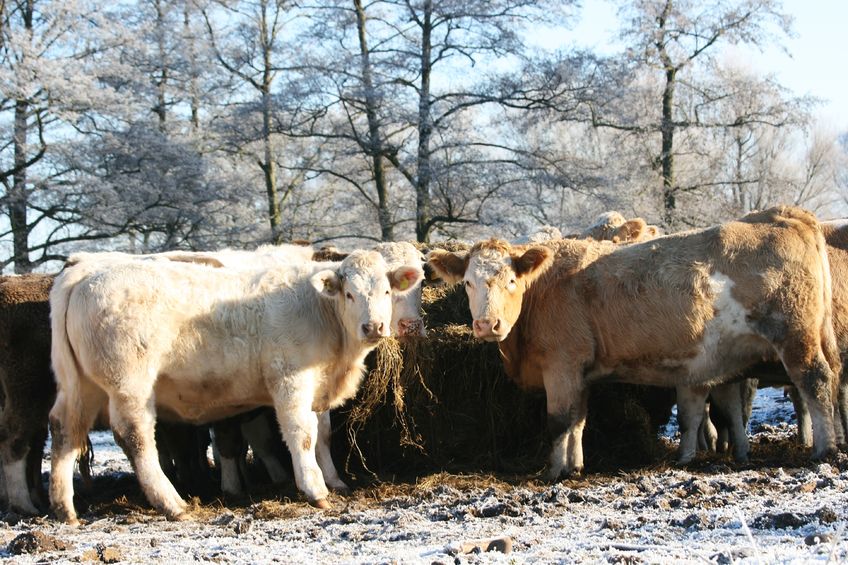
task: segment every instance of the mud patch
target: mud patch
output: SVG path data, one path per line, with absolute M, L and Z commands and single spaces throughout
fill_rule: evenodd
M 46 552 L 61 551 L 65 551 L 71 547 L 69 544 L 55 537 L 37 530 L 23 533 L 14 538 L 8 545 L 7 550 L 11 555 L 33 554 Z

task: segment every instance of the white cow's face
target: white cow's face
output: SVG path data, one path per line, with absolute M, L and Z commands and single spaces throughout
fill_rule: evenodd
M 312 276 L 312 283 L 325 299 L 336 300 L 339 313 L 348 336 L 363 342 L 374 343 L 390 334 L 393 306 L 393 295 L 406 295 L 424 278 L 420 266 L 406 265 L 390 270 L 380 253 L 372 251 L 353 251 L 339 266 L 336 270 L 324 270 Z
M 422 286 L 419 281 L 405 293 L 393 293 L 391 328 L 391 334 L 400 337 L 419 336 L 424 337 L 426 332 L 421 314 Z M 390 270 L 407 265 L 422 265 L 423 259 L 420 252 L 410 242 L 388 242 L 379 244 L 374 248 L 383 256 Z
M 514 253 L 507 242 L 493 240 L 476 244 L 466 255 L 441 251 L 430 253 L 429 262 L 439 276 L 449 282 L 462 282 L 467 292 L 475 336 L 486 341 L 503 341 L 507 336 L 520 315 L 523 296 L 530 283 L 545 271 L 551 262 L 551 251 L 543 247 L 531 247 L 522 253 Z

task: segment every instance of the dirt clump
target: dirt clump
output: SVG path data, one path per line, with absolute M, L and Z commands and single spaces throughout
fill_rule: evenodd
M 7 551 L 13 555 L 31 554 L 55 551 L 64 551 L 69 549 L 69 545 L 60 539 L 37 530 L 23 533 L 14 538 L 7 547 Z

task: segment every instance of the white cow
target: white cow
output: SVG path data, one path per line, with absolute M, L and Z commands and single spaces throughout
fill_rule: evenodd
M 421 303 L 422 297 L 421 286 L 417 285 L 412 291 L 404 294 L 396 294 L 393 298 L 391 329 L 392 335 L 400 337 L 427 336 L 423 320 L 421 316 Z M 412 244 L 408 242 L 385 242 L 375 245 L 374 250 L 379 252 L 384 258 L 390 269 L 397 268 L 403 265 L 422 265 L 425 260 L 420 251 Z
M 356 251 L 338 265 L 307 262 L 252 270 L 216 268 L 204 264 L 167 261 L 80 261 L 59 275 L 51 293 L 52 359 L 59 395 L 49 417 L 53 441 L 50 495 L 53 511 L 60 520 L 76 523 L 72 483 L 73 464 L 100 407 L 108 400 L 112 431 L 132 463 L 144 492 L 151 504 L 171 519 L 185 519 L 187 507 L 163 473 L 157 458 L 153 432 L 156 415 L 196 423 L 210 422 L 263 405 L 274 406 L 283 436 L 292 455 L 296 483 L 313 505 L 327 507 L 327 486 L 345 488 L 332 464 L 327 442 L 318 439 L 325 431 L 316 414 L 335 408 L 354 395 L 362 377 L 364 358 L 389 331 L 393 293 L 409 293 L 424 276 L 419 264 L 390 269 L 379 253 Z
M 310 261 L 314 253 L 314 247 L 288 244 L 259 246 L 255 251 L 225 249 L 216 251 L 172 251 L 160 253 L 136 255 L 117 252 L 89 253 L 81 251 L 70 256 L 68 263 L 99 261 L 118 262 L 130 259 L 146 261 L 163 260 L 203 264 L 213 267 L 248 270 Z M 265 419 L 257 421 L 247 420 L 241 424 L 229 420 L 221 422 L 215 426 L 216 445 L 220 438 L 235 445 L 226 445 L 216 452 L 216 460 L 220 465 L 222 491 L 231 495 L 242 494 L 242 489 L 237 452 L 242 434 L 254 448 L 254 455 L 260 457 L 274 483 L 284 482 L 288 476 L 274 449 L 269 449 L 275 440 L 273 431 L 264 429 Z M 425 336 L 426 332 L 421 314 L 421 284 L 415 284 L 407 292 L 393 294 L 391 334 L 398 337 Z M 415 246 L 408 242 L 383 242 L 372 248 L 382 254 L 390 270 L 407 265 L 423 264 L 424 258 Z M 329 442 L 330 416 L 329 412 L 319 414 L 319 427 L 327 432 L 318 436 Z M 241 427 L 241 431 L 229 428 L 234 425 Z M 344 256 L 338 251 L 336 256 Z

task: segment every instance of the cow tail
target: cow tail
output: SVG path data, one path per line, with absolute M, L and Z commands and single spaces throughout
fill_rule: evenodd
M 51 360 L 57 387 L 57 399 L 51 412 L 51 421 L 55 418 L 62 422 L 62 431 L 67 441 L 74 441 L 72 447 L 80 450 L 80 469 L 82 474 L 90 476 L 90 466 L 92 459 L 92 453 L 87 435 L 88 430 L 81 410 L 82 402 L 80 390 L 81 379 L 85 378 L 69 339 L 67 315 L 71 296 L 79 279 L 72 270 L 67 268 L 57 277 L 50 294 L 51 318 Z

